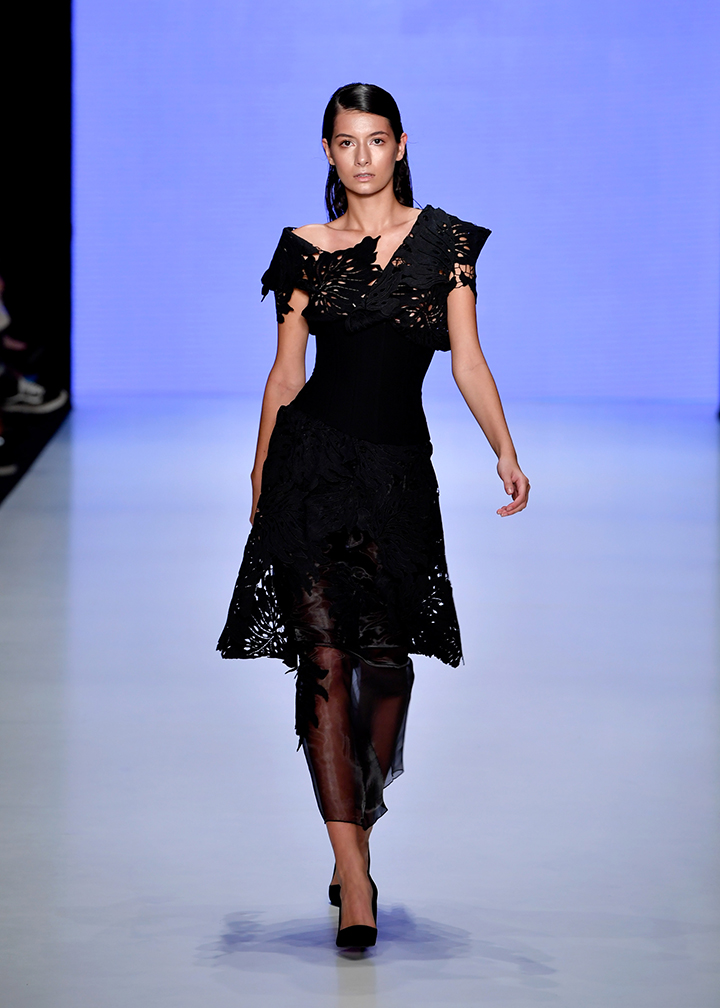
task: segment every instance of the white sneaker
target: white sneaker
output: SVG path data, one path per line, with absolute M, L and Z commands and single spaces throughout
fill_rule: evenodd
M 17 392 L 13 395 L 6 398 L 2 405 L 2 411 L 9 413 L 42 414 L 51 412 L 64 406 L 68 400 L 68 394 L 67 390 L 61 390 L 53 399 L 46 399 L 46 390 L 42 385 L 20 376 L 18 380 Z

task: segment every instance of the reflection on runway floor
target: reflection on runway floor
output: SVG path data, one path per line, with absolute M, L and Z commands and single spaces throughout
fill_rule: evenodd
M 718 1002 L 717 759 L 717 425 L 708 406 L 510 403 L 508 417 L 533 486 L 531 509 L 504 521 L 493 512 L 505 500 L 490 453 L 459 398 L 428 403 L 453 583 L 463 632 L 465 663 L 458 671 L 419 657 L 406 746 L 406 773 L 386 792 L 389 811 L 373 833 L 373 874 L 380 888 L 379 945 L 361 958 L 339 955 L 334 947 L 335 911 L 324 902 L 333 861 L 293 732 L 293 682 L 278 661 L 223 662 L 214 651 L 248 528 L 248 479 L 259 404 L 245 399 L 86 401 L 0 510 L 3 808 L 2 1002 L 16 1008 L 276 1008 L 417 1008 L 487 1004 L 573 1008 L 715 1008 Z

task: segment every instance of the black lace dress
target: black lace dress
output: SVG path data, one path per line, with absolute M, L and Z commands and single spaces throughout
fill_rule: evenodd
M 427 205 L 384 270 L 374 262 L 378 238 L 368 237 L 343 251 L 324 252 L 286 227 L 263 281 L 263 295 L 274 290 L 279 324 L 291 310 L 288 302 L 295 287 L 308 293 L 309 302 L 303 313 L 318 344 L 313 374 L 291 405 L 280 407 L 263 470 L 261 497 L 218 648 L 225 658 L 278 657 L 297 672 L 296 729 L 306 754 L 322 817 L 370 827 L 385 810 L 382 788 L 402 771 L 402 745 L 413 674 L 409 654 L 425 654 L 457 667 L 461 659 L 460 635 L 446 565 L 437 483 L 430 459 L 432 450 L 421 400 L 421 385 L 435 350 L 448 350 L 447 296 L 454 287 L 467 284 L 475 291 L 475 261 L 490 232 Z

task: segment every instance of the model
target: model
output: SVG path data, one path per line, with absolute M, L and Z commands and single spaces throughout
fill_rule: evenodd
M 382 789 L 402 771 L 403 737 L 413 678 L 411 654 L 425 654 L 456 668 L 461 659 L 460 636 L 446 564 L 436 478 L 430 460 L 432 449 L 421 400 L 421 385 L 435 350 L 451 350 L 453 375 L 466 402 L 498 457 L 498 472 L 511 501 L 496 512 L 505 517 L 526 507 L 530 483 L 519 467 L 496 387 L 479 346 L 476 321 L 475 261 L 490 232 L 432 206 L 414 209 L 406 142 L 397 105 L 390 94 L 377 86 L 355 83 L 336 90 L 324 113 L 322 141 L 329 164 L 326 197 L 329 223 L 285 228 L 263 282 L 263 294 L 275 292 L 279 347 L 265 390 L 252 483 L 251 531 L 219 648 L 225 658 L 277 657 L 296 670 L 296 728 L 337 861 L 328 896 L 340 909 L 337 946 L 363 948 L 376 943 L 377 890 L 369 874 L 369 836 L 374 823 L 386 811 Z M 309 381 L 304 380 L 308 334 L 316 336 L 316 364 Z

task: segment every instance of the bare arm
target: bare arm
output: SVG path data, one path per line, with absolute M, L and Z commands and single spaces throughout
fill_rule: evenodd
M 504 516 L 517 513 L 526 507 L 530 485 L 519 465 L 496 386 L 481 349 L 477 331 L 475 300 L 471 288 L 464 286 L 453 289 L 448 296 L 448 322 L 451 347 L 453 376 L 468 406 L 498 458 L 497 470 L 507 493 L 513 497 L 513 502 L 498 509 L 497 514 Z
M 301 313 L 308 303 L 308 294 L 295 289 L 289 303 L 293 309 L 278 326 L 278 347 L 276 357 L 268 378 L 264 393 L 255 460 L 251 475 L 252 489 L 252 505 L 250 521 L 254 521 L 261 489 L 262 471 L 267 454 L 269 441 L 275 424 L 279 407 L 290 403 L 305 384 L 305 358 L 308 336 L 308 325 Z

